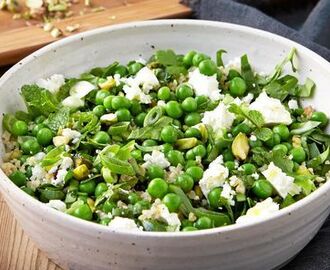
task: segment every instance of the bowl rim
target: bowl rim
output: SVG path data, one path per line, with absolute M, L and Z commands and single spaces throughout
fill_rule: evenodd
M 0 168 L 0 188 L 3 193 L 7 191 L 16 192 L 20 203 L 34 207 L 51 216 L 59 222 L 64 223 L 68 226 L 78 227 L 81 229 L 95 230 L 103 234 L 114 234 L 124 236 L 135 236 L 149 238 L 156 238 L 160 237 L 173 238 L 198 237 L 207 235 L 220 234 L 228 232 L 239 232 L 246 229 L 246 230 L 257 225 L 261 225 L 288 215 L 316 200 L 330 191 L 330 181 L 325 182 L 323 185 L 309 195 L 297 202 L 279 211 L 268 217 L 245 224 L 233 224 L 221 227 L 197 231 L 185 232 L 156 232 L 113 230 L 105 226 L 95 223 L 77 218 L 49 207 L 45 204 L 36 199 L 32 198 L 18 187 L 6 176 L 4 172 Z M 163 19 L 161 20 L 139 21 L 107 26 L 76 34 L 54 42 L 45 46 L 26 57 L 17 63 L 6 72 L 0 79 L 0 88 L 13 74 L 38 57 L 59 47 L 81 39 L 106 32 L 112 32 L 135 28 L 146 28 L 156 26 L 168 26 L 172 27 L 179 26 L 193 26 L 218 27 L 227 30 L 242 32 L 252 35 L 259 36 L 270 39 L 275 42 L 287 45 L 297 48 L 298 53 L 303 52 L 314 59 L 321 66 L 326 66 L 330 71 L 330 63 L 322 57 L 304 46 L 287 38 L 262 30 L 246 26 L 235 24 L 222 22 L 203 20 L 181 19 Z

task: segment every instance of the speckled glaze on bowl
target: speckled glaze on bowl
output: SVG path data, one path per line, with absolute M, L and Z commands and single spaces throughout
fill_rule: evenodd
M 306 198 L 280 211 L 269 219 L 249 225 L 235 225 L 202 231 L 181 233 L 145 232 L 123 233 L 111 231 L 107 227 L 83 221 L 49 208 L 28 196 L 18 188 L 0 170 L 0 188 L 11 210 L 25 231 L 39 247 L 61 266 L 73 269 L 191 269 L 271 269 L 279 267 L 298 253 L 315 235 L 329 214 L 329 205 L 330 181 Z M 23 103 L 19 95 L 20 86 L 55 73 L 62 73 L 68 76 L 74 76 L 94 66 L 106 65 L 115 60 L 125 63 L 140 56 L 146 58 L 158 49 L 172 48 L 181 53 L 194 49 L 212 55 L 221 47 L 229 52 L 224 56 L 225 60 L 247 53 L 256 70 L 270 71 L 288 52 L 293 47 L 297 47 L 299 54 L 299 68 L 302 80 L 308 76 L 317 83 L 317 91 L 311 102 L 318 108 L 329 113 L 330 64 L 322 58 L 306 48 L 287 39 L 263 31 L 231 24 L 203 21 L 181 20 L 161 20 L 126 24 L 99 29 L 73 36 L 45 47 L 26 58 L 9 70 L 0 80 L 0 112 L 12 112 L 23 107 Z

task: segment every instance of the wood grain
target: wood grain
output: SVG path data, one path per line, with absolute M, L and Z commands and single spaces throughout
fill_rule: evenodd
M 3 270 L 63 270 L 48 259 L 46 255 L 41 251 L 40 251 L 23 231 L 10 212 L 0 193 L 0 269 Z
M 102 2 L 107 9 L 101 12 L 89 13 L 82 16 L 78 15 L 54 23 L 54 25 L 63 31 L 65 36 L 72 35 L 64 31 L 68 25 L 80 24 L 79 32 L 88 30 L 104 26 L 132 21 L 168 18 L 181 18 L 189 16 L 191 12 L 190 8 L 181 4 L 179 0 L 131 0 L 129 1 L 103 0 L 103 2 L 99 1 L 100 5 Z M 6 12 L 0 11 L 0 66 L 14 63 L 18 61 L 35 50 L 43 46 L 56 40 L 48 33 L 36 25 L 26 26 L 20 21 L 13 21 Z

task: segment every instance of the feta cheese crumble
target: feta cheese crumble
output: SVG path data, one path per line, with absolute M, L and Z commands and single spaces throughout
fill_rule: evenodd
M 283 124 L 288 125 L 292 123 L 291 115 L 290 114 L 282 104 L 280 100 L 278 99 L 269 97 L 266 93 L 267 92 L 262 92 L 256 99 L 253 103 L 250 104 L 249 109 L 258 111 L 262 114 L 266 124 Z
M 262 202 L 258 202 L 254 207 L 248 209 L 246 213 L 247 214 L 240 217 L 236 220 L 237 225 L 238 224 L 247 224 L 256 221 L 262 220 L 270 216 L 278 211 L 279 211 L 279 206 L 277 203 L 273 202 L 272 198 L 268 198 Z
M 288 101 L 288 105 L 289 109 L 294 110 L 294 109 L 298 109 L 299 107 L 298 106 L 298 102 L 295 100 L 292 99 Z
M 224 182 L 228 178 L 229 174 L 229 169 L 224 166 L 223 165 L 223 158 L 220 154 L 215 160 L 210 163 L 208 169 L 204 171 L 204 172 L 203 176 L 199 182 L 200 187 L 205 197 L 207 198 L 209 192 L 214 188 L 223 186 Z
M 165 204 L 162 203 L 160 199 L 156 199 L 149 210 L 144 210 L 142 211 L 142 215 L 139 216 L 139 220 L 143 220 L 150 219 L 161 221 L 166 223 L 170 226 L 174 227 L 175 231 L 179 231 L 181 223 L 177 213 L 170 213 L 168 209 Z
M 96 88 L 94 85 L 87 81 L 78 81 L 70 90 L 70 96 L 74 96 L 80 98 L 80 99 L 83 98 Z
M 299 194 L 301 190 L 301 188 L 295 184 L 294 183 L 294 178 L 287 175 L 278 167 L 277 166 L 276 167 L 272 161 L 268 166 L 268 168 L 264 171 L 262 173 L 266 178 L 272 185 L 276 190 L 280 196 L 284 199 L 288 194 L 293 195 Z
M 225 182 L 223 185 L 223 189 L 221 193 L 221 197 L 225 198 L 231 206 L 233 206 L 235 205 L 234 196 L 236 193 L 232 188 L 228 182 Z
M 212 111 L 206 111 L 201 121 L 201 122 L 210 126 L 217 135 L 220 132 L 224 129 L 230 129 L 235 119 L 235 115 L 227 110 L 227 106 L 223 103 L 222 102 Z
M 65 212 L 67 208 L 65 203 L 63 201 L 59 200 L 50 200 L 46 205 L 51 208 L 55 209 L 62 212 Z
M 193 88 L 196 96 L 200 96 L 203 95 L 208 97 L 213 101 L 215 101 L 220 100 L 221 96 L 220 94 L 221 90 L 220 91 L 218 83 L 219 84 L 217 80 L 216 74 L 215 74 L 211 76 L 207 76 L 201 73 L 200 72 L 198 68 L 197 68 L 190 72 L 189 73 L 189 78 L 188 82 Z
M 83 100 L 76 96 L 69 96 L 62 101 L 62 105 L 68 107 L 72 108 L 76 108 L 83 107 L 84 105 L 84 100 Z
M 141 228 L 139 228 L 133 219 L 116 216 L 114 219 L 109 222 L 108 227 L 113 230 L 118 231 L 141 231 Z
M 145 163 L 142 165 L 144 168 L 148 168 L 152 165 L 157 165 L 164 169 L 170 166 L 170 163 L 166 158 L 164 154 L 158 150 L 153 150 L 151 154 L 146 154 L 144 155 L 144 159 Z
M 140 70 L 139 71 L 134 78 L 129 78 L 121 80 L 126 84 L 123 87 L 123 91 L 124 91 L 126 95 L 124 96 L 130 100 L 139 100 L 142 104 L 147 104 L 151 103 L 151 98 L 148 94 L 151 90 L 159 86 L 159 82 L 153 71 L 147 67 L 145 67 Z
M 37 86 L 44 88 L 50 91 L 51 93 L 56 94 L 59 90 L 61 86 L 65 84 L 65 80 L 63 75 L 59 74 L 55 74 L 46 79 L 40 79 L 36 81 Z

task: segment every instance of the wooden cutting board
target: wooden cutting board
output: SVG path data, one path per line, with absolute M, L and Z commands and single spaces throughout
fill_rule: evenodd
M 184 18 L 190 16 L 191 10 L 186 6 L 180 4 L 180 0 L 92 0 L 93 6 L 89 8 L 84 7 L 84 0 L 80 0 L 80 3 L 72 6 L 74 14 L 72 17 L 63 19 L 53 24 L 63 31 L 65 36 L 71 35 L 75 33 L 109 25 L 133 21 L 169 18 Z M 6 11 L 0 11 L 0 66 L 2 66 L 15 63 L 32 52 L 41 47 L 56 40 L 48 33 L 44 31 L 37 22 L 33 21 L 27 22 L 22 19 L 16 20 L 12 19 L 12 14 Z M 66 26 L 71 26 L 79 23 L 80 26 L 77 32 L 71 33 L 65 32 Z M 91 8 L 97 8 L 104 7 L 105 11 L 93 12 Z

